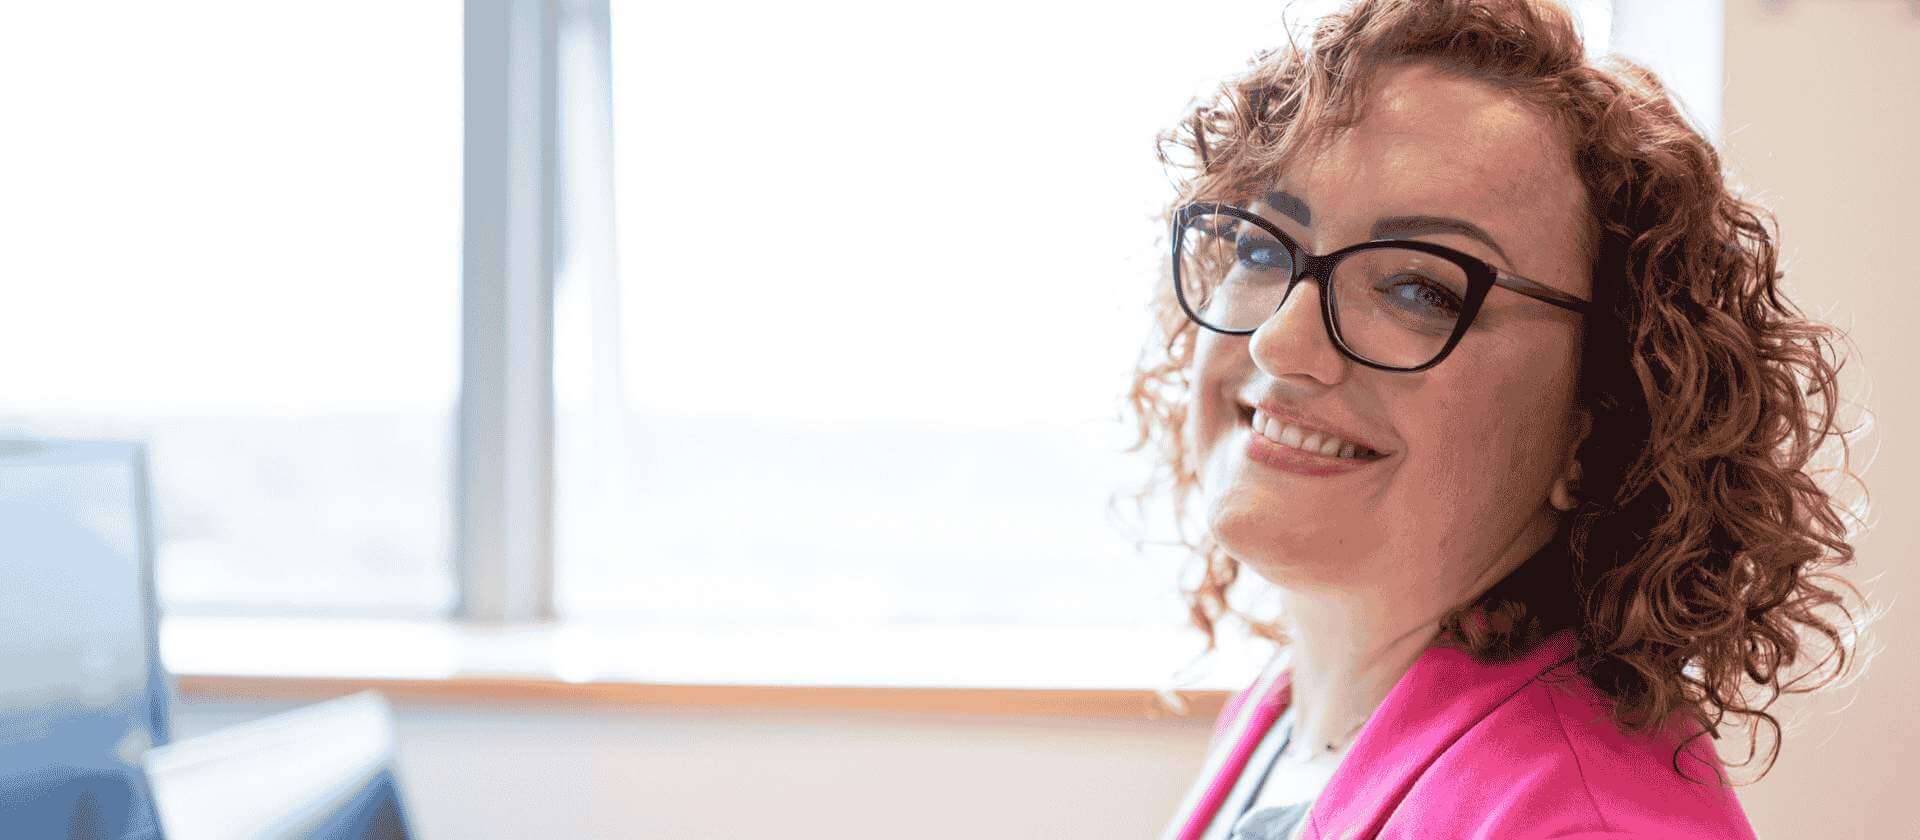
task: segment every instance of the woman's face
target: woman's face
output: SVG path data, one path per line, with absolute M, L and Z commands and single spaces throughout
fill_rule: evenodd
M 1476 596 L 1551 538 L 1560 513 L 1548 503 L 1551 484 L 1568 471 L 1586 419 L 1573 405 L 1582 326 L 1578 315 L 1496 286 L 1456 348 L 1437 366 L 1417 373 L 1381 371 L 1353 363 L 1334 348 L 1322 323 L 1318 286 L 1302 281 L 1283 306 L 1248 337 L 1200 330 L 1188 433 L 1200 456 L 1200 483 L 1211 532 L 1228 553 L 1287 590 L 1350 590 L 1437 615 Z M 1514 273 L 1590 300 L 1591 285 L 1583 191 L 1560 133 L 1543 118 L 1494 88 L 1415 64 L 1381 71 L 1360 122 L 1300 158 L 1250 209 L 1271 220 L 1307 250 L 1321 255 L 1366 239 L 1382 217 L 1423 216 L 1461 220 L 1498 245 L 1455 231 L 1397 235 L 1447 245 Z M 1294 471 L 1249 451 L 1251 409 L 1274 404 L 1306 428 L 1327 431 L 1385 454 L 1373 461 L 1311 462 L 1309 471 Z M 1331 464 L 1342 468 L 1329 474 L 1311 474 Z

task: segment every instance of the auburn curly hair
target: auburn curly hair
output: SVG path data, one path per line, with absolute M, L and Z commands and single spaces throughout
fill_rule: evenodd
M 1595 308 L 1587 319 L 1577 395 L 1594 422 L 1579 451 L 1582 503 L 1566 517 L 1552 543 L 1505 580 L 1442 619 L 1436 641 L 1489 661 L 1517 656 L 1561 628 L 1577 629 L 1576 668 L 1613 702 L 1613 721 L 1625 732 L 1653 731 L 1679 710 L 1718 740 L 1723 721 L 1765 721 L 1774 735 L 1763 778 L 1779 755 L 1780 722 L 1765 711 L 1782 693 L 1814 691 L 1843 676 L 1866 619 L 1848 607 L 1842 588 L 1864 605 L 1859 589 L 1829 569 L 1850 563 L 1865 507 L 1851 508 L 1815 478 L 1838 476 L 1863 490 L 1837 416 L 1840 332 L 1804 316 L 1781 292 L 1772 214 L 1734 194 L 1714 147 L 1695 131 L 1653 73 L 1623 58 L 1588 61 L 1577 27 L 1564 8 L 1531 0 L 1361 0 L 1319 20 L 1309 40 L 1258 54 L 1246 69 L 1157 139 L 1160 160 L 1177 177 L 1177 206 L 1195 200 L 1237 201 L 1257 194 L 1291 155 L 1312 154 L 1312 140 L 1350 124 L 1363 103 L 1370 70 L 1415 60 L 1492 85 L 1549 116 L 1569 145 L 1588 201 Z M 1181 522 L 1198 479 L 1184 436 L 1197 332 L 1174 299 L 1164 273 L 1154 300 L 1154 334 L 1137 363 L 1127 401 L 1139 433 L 1127 452 L 1158 444 L 1154 474 L 1133 497 L 1137 507 L 1164 493 Z M 1230 615 L 1278 646 L 1289 642 L 1278 620 L 1262 620 L 1229 603 L 1241 566 L 1208 537 L 1187 538 L 1177 542 L 1201 568 L 1197 583 L 1181 583 L 1191 620 L 1214 651 L 1216 624 Z M 1825 653 L 1806 675 L 1784 678 L 1813 635 L 1824 639 Z M 1823 680 L 1799 684 L 1831 661 L 1837 665 Z M 1758 754 L 1755 726 L 1746 763 Z M 1749 681 L 1771 695 L 1749 697 Z

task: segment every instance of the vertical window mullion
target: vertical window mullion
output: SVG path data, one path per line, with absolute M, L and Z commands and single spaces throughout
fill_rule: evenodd
M 1721 141 L 1723 111 L 1725 16 L 1725 0 L 1698 0 L 1688 3 L 1661 3 L 1654 0 L 1612 0 L 1609 49 L 1648 66 L 1684 107 L 1694 127 L 1713 143 Z
M 467 0 L 465 7 L 465 114 L 462 367 L 455 510 L 459 618 L 476 621 L 548 620 L 553 614 L 553 382 L 552 378 L 556 89 L 555 14 L 546 0 Z

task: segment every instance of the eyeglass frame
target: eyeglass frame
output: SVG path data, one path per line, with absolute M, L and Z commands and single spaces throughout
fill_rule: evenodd
M 1275 237 L 1289 252 L 1293 270 L 1281 299 L 1282 308 L 1302 278 L 1313 277 L 1319 287 L 1323 325 L 1333 344 L 1345 357 L 1370 368 L 1394 372 L 1414 373 L 1434 367 L 1448 356 L 1471 325 L 1491 288 L 1497 285 L 1536 300 L 1584 315 L 1591 313 L 1592 301 L 1502 270 L 1478 258 L 1446 246 L 1420 240 L 1376 239 L 1353 244 L 1324 255 L 1312 254 L 1267 219 L 1236 205 L 1214 202 L 1192 202 L 1177 209 L 1172 221 L 1170 254 L 1175 295 L 1183 311 L 1196 325 L 1225 335 L 1250 335 L 1260 329 L 1230 330 L 1213 326 L 1197 315 L 1186 299 L 1180 276 L 1182 232 L 1195 216 L 1206 214 L 1230 216 L 1252 224 Z M 1387 248 L 1415 250 L 1454 262 L 1467 277 L 1467 287 L 1453 332 L 1433 359 L 1415 367 L 1397 367 L 1373 362 L 1348 346 L 1339 334 L 1331 291 L 1333 272 L 1339 262 L 1352 254 Z

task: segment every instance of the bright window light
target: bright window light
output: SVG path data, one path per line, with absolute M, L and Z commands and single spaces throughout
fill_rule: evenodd
M 162 546 L 157 579 L 170 612 L 440 613 L 451 603 L 448 497 L 452 411 L 459 378 L 462 8 L 458 2 L 185 2 L 12 4 L 0 13 L 0 64 L 13 114 L 34 116 L 9 133 L 4 265 L 6 304 L 0 308 L 0 424 L 9 432 L 51 436 L 151 437 Z

